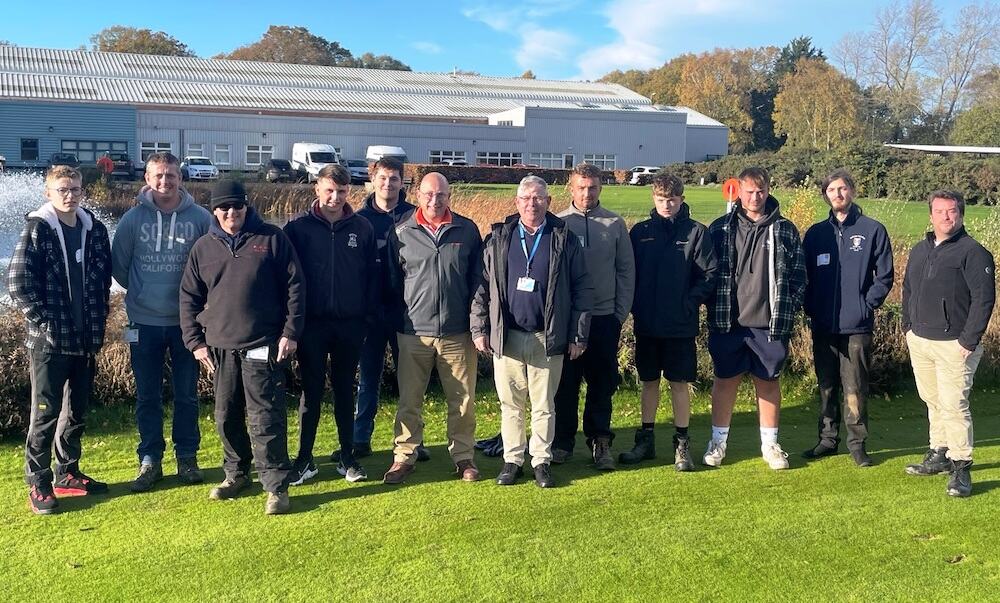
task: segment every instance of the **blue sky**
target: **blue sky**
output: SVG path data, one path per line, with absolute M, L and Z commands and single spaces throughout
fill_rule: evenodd
M 887 0 L 753 0 L 532 0 L 457 0 L 453 2 L 301 2 L 278 1 L 214 2 L 209 0 L 162 2 L 73 2 L 49 0 L 42 5 L 22 0 L 6 0 L 0 21 L 0 38 L 20 46 L 70 48 L 88 45 L 90 36 L 105 27 L 117 24 L 164 31 L 187 45 L 204 58 L 256 41 L 270 24 L 304 26 L 313 33 L 338 42 L 353 53 L 390 54 L 419 71 L 449 71 L 454 68 L 495 76 L 517 76 L 529 68 L 541 79 L 595 79 L 613 69 L 652 68 L 681 53 L 706 51 L 718 47 L 743 48 L 769 45 L 782 46 L 795 37 L 807 34 L 827 55 L 845 32 L 871 29 L 876 11 L 888 4 Z M 966 2 L 938 2 L 947 19 Z M 316 6 L 313 16 L 297 16 L 296 8 Z

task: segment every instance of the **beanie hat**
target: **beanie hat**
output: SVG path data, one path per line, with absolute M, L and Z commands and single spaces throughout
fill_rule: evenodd
M 246 192 L 242 183 L 238 181 L 230 179 L 223 179 L 216 182 L 212 189 L 210 201 L 210 208 L 214 211 L 220 204 L 236 202 L 248 203 Z

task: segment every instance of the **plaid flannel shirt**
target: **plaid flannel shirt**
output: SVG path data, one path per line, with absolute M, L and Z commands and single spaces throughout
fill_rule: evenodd
M 80 208 L 77 218 L 82 222 L 86 236 L 83 261 L 84 289 L 83 307 L 84 329 L 78 336 L 73 321 L 65 254 L 59 232 L 54 211 L 47 204 L 27 216 L 27 223 L 13 252 L 8 271 L 8 292 L 14 304 L 25 316 L 27 323 L 26 347 L 31 350 L 74 355 L 96 354 L 103 345 L 111 282 L 111 248 L 107 229 L 90 211 Z
M 807 280 L 805 258 L 798 231 L 791 221 L 779 216 L 771 226 L 775 244 L 769 247 L 769 264 L 775 268 L 769 275 L 769 285 L 775 297 L 770 309 L 769 339 L 786 339 L 791 335 L 796 316 L 802 307 Z M 709 329 L 714 332 L 725 333 L 730 331 L 734 323 L 732 312 L 733 287 L 735 283 L 734 267 L 737 209 L 713 221 L 709 229 L 718 260 L 718 286 L 707 304 Z

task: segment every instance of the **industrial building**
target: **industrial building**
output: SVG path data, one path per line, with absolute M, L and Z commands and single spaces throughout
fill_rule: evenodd
M 338 148 L 344 158 L 363 158 L 368 145 L 389 144 L 404 147 L 411 162 L 428 164 L 461 159 L 469 164 L 518 165 L 563 168 L 585 161 L 607 169 L 628 169 L 634 165 L 658 165 L 715 158 L 727 153 L 728 127 L 689 108 L 660 105 L 617 84 L 426 73 L 0 46 L 0 154 L 6 157 L 8 167 L 44 167 L 53 152 L 73 152 L 84 164 L 94 162 L 103 151 L 126 151 L 141 165 L 150 153 L 160 151 L 209 157 L 222 169 L 252 171 L 271 158 L 289 158 L 293 142 L 329 143 Z

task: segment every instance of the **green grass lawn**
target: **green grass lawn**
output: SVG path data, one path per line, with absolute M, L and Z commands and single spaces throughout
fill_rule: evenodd
M 669 411 L 661 412 L 657 435 L 659 459 L 627 470 L 597 475 L 581 452 L 568 464 L 553 469 L 558 487 L 545 492 L 528 480 L 506 489 L 491 482 L 501 466 L 497 459 L 478 458 L 485 479 L 477 484 L 460 483 L 452 476 L 445 446 L 443 404 L 437 396 L 427 402 L 427 440 L 433 455 L 403 487 L 386 487 L 377 479 L 388 466 L 392 403 L 379 409 L 375 455 L 363 460 L 373 481 L 348 485 L 325 457 L 336 441 L 328 407 L 318 439 L 320 477 L 292 491 L 292 515 L 265 518 L 261 492 L 222 503 L 206 498 L 210 485 L 180 487 L 170 474 L 154 492 L 137 495 L 126 490 L 135 470 L 133 422 L 123 411 L 95 411 L 85 441 L 84 469 L 112 484 L 110 496 L 62 500 L 63 514 L 36 518 L 27 510 L 21 439 L 0 441 L 0 592 L 3 600 L 397 601 L 936 600 L 995 600 L 1000 580 L 1000 504 L 1000 418 L 994 390 L 974 393 L 977 433 L 990 435 L 977 443 L 973 497 L 960 501 L 944 495 L 945 477 L 919 478 L 904 475 L 904 464 L 918 460 L 927 443 L 923 405 L 911 394 L 872 401 L 870 447 L 877 466 L 861 470 L 845 454 L 805 464 L 796 454 L 814 443 L 816 405 L 807 382 L 787 390 L 781 441 L 791 454 L 792 469 L 774 473 L 760 460 L 756 419 L 743 392 L 730 440 L 729 454 L 723 468 L 678 475 L 671 467 Z M 616 396 L 616 454 L 629 446 L 638 417 L 636 392 L 622 391 Z M 205 407 L 202 459 L 210 483 L 221 479 L 219 442 Z M 498 430 L 498 406 L 483 379 L 478 432 L 482 438 Z M 706 395 L 698 394 L 692 428 L 695 452 L 701 456 L 709 427 Z

